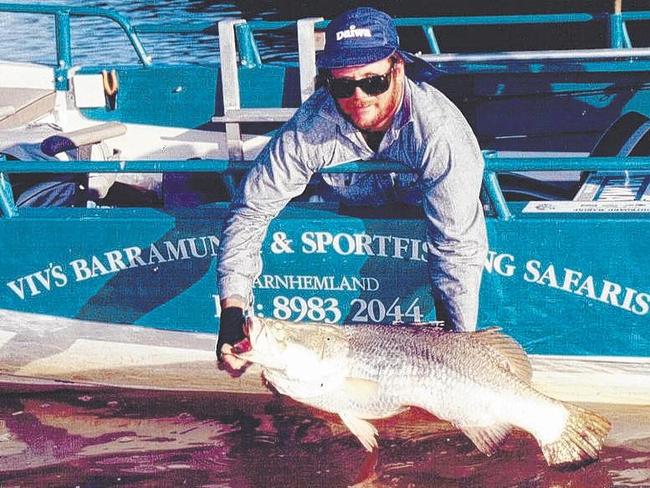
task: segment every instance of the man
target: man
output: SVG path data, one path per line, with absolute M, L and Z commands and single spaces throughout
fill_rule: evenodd
M 219 255 L 218 276 L 222 310 L 217 354 L 230 368 L 239 369 L 244 364 L 232 355 L 232 346 L 244 339 L 244 311 L 251 302 L 252 283 L 261 270 L 260 251 L 269 223 L 291 199 L 301 194 L 314 174 L 324 168 L 351 161 L 372 159 L 398 161 L 413 169 L 415 173 L 387 174 L 321 175 L 331 193 L 344 202 L 379 203 L 411 199 L 416 190 L 426 215 L 431 282 L 438 319 L 457 331 L 475 329 L 481 273 L 487 249 L 485 225 L 479 195 L 483 171 L 483 160 L 475 137 L 459 110 L 443 95 L 430 85 L 413 82 L 405 76 L 405 63 L 425 62 L 401 50 L 392 17 L 368 6 L 346 11 L 331 22 L 326 31 L 326 46 L 317 58 L 317 66 L 327 73 L 323 87 L 315 92 L 269 142 L 246 177 L 233 201 L 223 233 Z

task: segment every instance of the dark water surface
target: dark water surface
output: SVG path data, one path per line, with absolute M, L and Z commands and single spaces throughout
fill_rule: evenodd
M 55 0 L 42 1 L 13 0 L 20 4 L 48 4 L 111 8 L 124 15 L 135 26 L 156 23 L 175 23 L 181 26 L 193 22 L 215 22 L 227 18 L 244 18 L 248 20 L 285 20 L 312 17 L 331 18 L 350 6 L 369 5 L 384 9 L 392 15 L 406 17 L 452 15 L 473 15 L 582 12 L 600 13 L 612 11 L 614 0 L 502 0 L 495 2 L 480 0 L 456 0 L 452 2 L 437 0 L 368 0 L 363 2 L 344 0 L 315 1 L 265 0 L 235 0 L 228 2 L 201 0 Z M 493 50 L 526 50 L 606 47 L 606 32 L 605 23 L 591 24 L 545 25 L 441 27 L 435 31 L 441 48 L 444 52 L 477 52 Z M 50 16 L 0 13 L 0 59 L 56 64 L 54 37 L 54 19 Z M 135 52 L 117 25 L 104 19 L 72 17 L 73 64 L 137 63 Z M 178 63 L 219 62 L 218 41 L 214 33 L 142 34 L 141 39 L 146 50 L 156 63 Z M 297 60 L 295 32 L 268 32 L 256 35 L 262 57 L 267 61 Z M 628 29 L 634 46 L 650 46 L 650 28 L 647 22 L 628 25 Z M 403 47 L 414 52 L 424 49 L 425 39 L 414 29 L 400 31 Z M 650 9 L 650 0 L 624 1 L 625 10 Z
M 333 415 L 323 414 L 277 396 L 144 392 L 106 390 L 41 392 L 4 390 L 0 402 L 0 487 L 23 486 L 139 486 L 328 487 L 349 486 L 365 477 L 361 486 L 390 487 L 632 487 L 650 487 L 650 407 L 592 405 L 615 425 L 599 461 L 569 472 L 548 468 L 535 441 L 525 433 L 515 432 L 491 459 L 477 451 L 466 437 L 446 424 L 420 411 L 410 411 L 392 419 L 375 422 L 380 432 L 380 451 L 375 461 Z

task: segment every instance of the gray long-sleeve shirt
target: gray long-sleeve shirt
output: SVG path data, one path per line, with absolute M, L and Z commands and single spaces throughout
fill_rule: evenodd
M 415 170 L 415 175 L 359 174 L 324 174 L 323 179 L 337 197 L 344 201 L 386 203 L 399 192 L 400 182 L 414 180 L 422 195 L 422 203 L 427 219 L 428 258 L 433 295 L 438 317 L 457 330 L 473 330 L 476 326 L 480 281 L 487 248 L 485 224 L 479 196 L 483 172 L 483 161 L 477 141 L 461 112 L 441 93 L 430 85 L 416 83 L 407 79 L 402 102 L 376 153 L 367 144 L 361 132 L 339 113 L 332 97 L 323 89 L 316 91 L 276 134 L 261 153 L 242 183 L 232 203 L 221 241 L 218 268 L 218 284 L 222 299 L 237 295 L 249 300 L 254 279 L 261 273 L 260 249 L 270 223 L 291 199 L 301 194 L 315 172 L 350 161 L 376 159 L 400 162 Z

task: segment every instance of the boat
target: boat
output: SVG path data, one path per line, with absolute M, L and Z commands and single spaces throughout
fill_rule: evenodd
M 220 310 L 215 274 L 217 249 L 228 204 L 238 180 L 271 135 L 317 87 L 315 52 L 322 47 L 325 19 L 311 18 L 282 22 L 235 19 L 135 25 L 113 10 L 59 5 L 0 3 L 1 15 L 36 15 L 54 18 L 56 58 L 50 63 L 0 62 L 0 279 L 0 373 L 4 383 L 28 382 L 250 393 L 267 391 L 254 367 L 236 379 L 217 369 L 213 351 Z M 650 22 L 650 11 L 396 19 L 397 28 L 416 30 L 425 40 L 420 56 L 431 64 L 413 75 L 437 86 L 459 106 L 477 134 L 486 162 L 482 199 L 486 213 L 490 247 L 481 288 L 479 328 L 497 325 L 521 343 L 533 362 L 535 384 L 545 392 L 569 401 L 650 404 L 650 168 L 650 48 L 633 46 L 628 26 Z M 255 314 L 289 320 L 384 324 L 436 320 L 427 277 L 423 219 L 419 208 L 352 207 L 304 198 L 292 202 L 271 225 L 263 249 L 264 268 L 255 285 Z M 596 25 L 608 32 L 607 44 L 599 48 L 468 53 L 441 52 L 437 34 L 446 27 L 543 25 Z M 134 52 L 139 64 L 78 65 L 73 58 L 70 19 L 89 18 L 119 26 Z M 219 63 L 156 64 L 144 49 L 141 35 L 207 32 L 218 36 Z M 264 62 L 255 36 L 263 32 L 288 32 L 299 40 L 296 61 Z M 403 166 L 381 160 L 340 165 L 335 172 L 404 172 Z M 62 184 L 72 195 L 64 201 L 51 200 L 48 189 Z

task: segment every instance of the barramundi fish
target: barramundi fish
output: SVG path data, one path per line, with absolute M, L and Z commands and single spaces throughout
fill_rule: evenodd
M 597 459 L 611 424 L 597 413 L 548 397 L 531 387 L 532 369 L 527 356 L 519 344 L 495 327 L 475 332 L 451 332 L 426 324 L 407 326 L 357 325 L 337 326 L 320 323 L 296 323 L 267 318 L 247 318 L 251 350 L 235 352 L 238 357 L 261 365 L 264 377 L 279 392 L 305 404 L 336 414 L 369 452 L 377 447 L 377 429 L 366 420 L 390 417 L 412 406 L 421 408 L 442 419 L 450 422 L 466 434 L 481 452 L 491 456 L 514 427 L 531 433 L 539 444 L 547 463 L 554 466 L 571 465 Z

